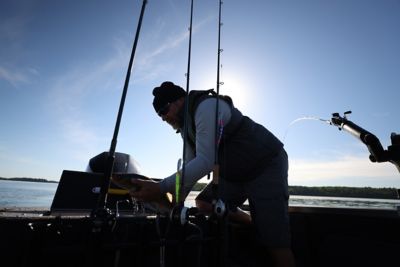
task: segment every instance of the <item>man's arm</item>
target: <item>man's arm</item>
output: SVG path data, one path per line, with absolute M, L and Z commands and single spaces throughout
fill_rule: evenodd
M 196 136 L 196 155 L 189 161 L 185 167 L 184 186 L 185 196 L 189 192 L 197 181 L 212 171 L 214 165 L 215 149 L 215 120 L 216 98 L 211 98 L 205 100 L 199 104 L 195 114 Z M 224 126 L 229 122 L 231 115 L 231 108 L 226 102 L 221 100 L 219 104 L 219 118 L 222 119 Z M 161 192 L 167 192 L 174 193 L 175 183 L 175 173 L 160 182 Z

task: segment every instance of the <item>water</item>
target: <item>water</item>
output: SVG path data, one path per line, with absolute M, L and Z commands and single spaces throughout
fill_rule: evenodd
M 59 184 L 53 183 L 29 182 L 15 181 L 0 180 L 0 207 L 35 207 L 48 208 L 50 207 L 55 193 L 58 185 Z
M 42 208 L 49 209 L 56 191 L 58 184 L 54 183 L 44 183 L 30 182 L 10 181 L 0 180 L 0 208 L 19 207 Z M 400 200 L 375 199 L 357 198 L 322 197 L 314 196 L 298 196 L 294 195 L 290 197 L 289 206 L 296 206 L 329 207 L 352 208 L 362 208 L 385 209 L 396 209 L 400 204 Z M 194 199 L 198 192 L 192 192 L 189 195 L 185 203 L 186 206 L 194 206 Z
M 392 209 L 396 210 L 399 205 L 400 207 L 400 199 L 379 199 L 357 198 L 334 197 L 312 196 L 307 196 L 291 195 L 289 201 L 289 206 L 315 207 L 327 207 L 350 208 L 360 208 L 383 209 Z M 184 203 L 188 206 L 194 205 L 194 199 L 198 193 L 196 192 L 189 193 L 188 200 Z M 248 204 L 247 200 L 244 204 Z
M 360 208 L 383 209 L 397 209 L 398 206 L 400 206 L 400 199 L 381 199 L 357 198 L 335 197 L 330 197 L 308 196 L 298 196 L 294 195 L 290 197 L 289 205 L 294 206 L 301 206 L 324 207 L 328 207 L 351 208 Z

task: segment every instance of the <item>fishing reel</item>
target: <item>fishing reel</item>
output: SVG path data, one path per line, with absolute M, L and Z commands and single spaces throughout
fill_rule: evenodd
M 373 162 L 390 162 L 395 165 L 400 173 L 400 134 L 391 133 L 391 141 L 392 145 L 388 146 L 387 151 L 383 148 L 378 138 L 373 134 L 362 128 L 348 119 L 348 115 L 351 114 L 351 111 L 346 111 L 343 117 L 338 113 L 333 113 L 331 119 L 330 124 L 336 126 L 341 130 L 345 130 L 358 139 L 366 145 L 370 153 L 369 159 Z
M 92 233 L 100 233 L 106 231 L 111 231 L 116 220 L 115 214 L 109 209 L 107 208 L 101 208 L 93 210 L 90 216 L 92 220 Z
M 169 218 L 170 218 L 170 221 L 181 225 L 184 225 L 188 223 L 191 217 L 198 215 L 199 211 L 197 207 L 193 207 L 189 208 L 182 205 L 177 205 L 171 210 Z M 213 206 L 213 211 L 217 218 L 221 219 L 227 215 L 228 211 L 227 205 L 220 199 L 214 201 Z
M 189 208 L 182 205 L 177 205 L 171 210 L 170 215 L 170 221 L 178 224 L 183 225 L 187 224 L 189 221 L 190 217 L 196 215 L 198 212 L 198 208 L 194 207 Z
M 225 203 L 220 199 L 219 199 L 215 202 L 214 207 L 214 212 L 218 218 L 223 218 L 227 213 L 227 207 Z

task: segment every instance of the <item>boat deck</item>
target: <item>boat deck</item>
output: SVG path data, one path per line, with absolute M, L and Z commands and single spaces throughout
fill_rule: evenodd
M 97 228 L 88 214 L 59 216 L 44 215 L 41 209 L 10 209 L 0 210 L 0 232 L 1 240 L 0 249 L 2 258 L 14 259 L 12 266 L 34 266 L 39 263 L 43 266 L 43 260 L 53 266 L 56 261 L 58 266 L 160 266 L 160 259 L 164 258 L 166 266 L 258 266 L 257 262 L 264 256 L 256 240 L 256 235 L 252 227 L 220 222 L 203 216 L 190 218 L 190 223 L 184 226 L 168 222 L 169 218 L 149 214 L 133 215 L 121 215 L 118 219 Z M 379 210 L 346 208 L 290 207 L 290 213 L 292 236 L 292 246 L 298 266 L 396 266 L 399 260 L 398 253 L 400 249 L 400 214 L 398 210 Z

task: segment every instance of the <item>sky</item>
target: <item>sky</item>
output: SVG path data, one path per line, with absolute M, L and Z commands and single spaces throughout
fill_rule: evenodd
M 370 163 L 368 149 L 356 138 L 318 119 L 330 120 L 332 113 L 351 110 L 350 120 L 377 136 L 385 149 L 390 145 L 390 133 L 400 133 L 400 108 L 398 102 L 400 98 L 400 0 L 257 0 L 251 1 L 225 0 L 222 7 L 221 48 L 221 82 L 220 93 L 232 96 L 235 105 L 244 113 L 273 132 L 284 144 L 289 156 L 289 185 L 313 186 L 400 187 L 400 174 L 391 163 Z M 63 170 L 84 171 L 90 158 L 109 150 L 142 2 L 138 0 L 1 0 L 0 8 L 0 177 L 33 177 L 59 181 Z M 130 154 L 139 164 L 143 175 L 162 179 L 176 171 L 177 161 L 182 155 L 182 139 L 156 115 L 152 106 L 152 89 L 168 79 L 186 89 L 186 77 L 188 58 L 190 0 L 149 0 L 146 7 L 118 138 L 117 151 Z M 194 0 L 190 82 L 189 90 L 216 88 L 217 56 L 218 0 Z

